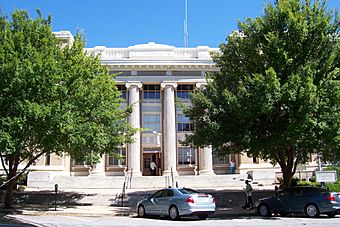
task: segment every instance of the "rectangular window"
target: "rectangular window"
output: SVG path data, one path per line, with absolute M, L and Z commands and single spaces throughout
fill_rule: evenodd
M 217 155 L 217 152 L 213 151 L 212 153 L 213 161 L 213 165 L 224 165 L 229 164 L 229 155 Z
M 117 154 L 117 156 L 111 155 L 113 156 L 109 156 L 108 161 L 110 166 L 122 166 L 126 165 L 126 148 L 125 147 L 121 148 L 113 152 Z
M 196 156 L 195 152 L 195 148 L 191 147 L 178 147 L 178 164 L 181 165 L 194 165 L 195 163 L 195 156 Z
M 180 99 L 190 99 L 190 94 L 193 90 L 193 85 L 178 85 L 176 92 L 176 97 Z
M 159 100 L 160 98 L 160 85 L 144 85 L 143 90 L 143 99 L 146 100 L 156 100 L 154 99 Z
M 117 85 L 118 89 L 121 93 L 121 98 L 123 98 L 126 102 L 127 98 L 127 89 L 125 85 Z
M 193 125 L 190 121 L 190 119 L 183 114 L 177 114 L 177 130 L 178 132 L 187 131 L 192 131 L 193 127 Z
M 150 131 L 152 132 L 154 131 L 159 132 L 161 131 L 161 127 L 160 122 L 161 124 L 160 114 L 143 114 L 143 127 L 146 131 L 146 132 Z
M 131 71 L 110 71 L 110 73 L 109 71 L 110 75 L 115 74 L 117 76 L 131 76 Z
M 166 75 L 166 71 L 138 71 L 137 74 L 139 76 L 155 76 L 159 77 L 164 76 Z
M 74 159 L 73 161 L 73 165 L 76 166 L 84 166 L 85 165 L 85 161 L 83 160 L 78 159 L 80 160 L 76 159 Z

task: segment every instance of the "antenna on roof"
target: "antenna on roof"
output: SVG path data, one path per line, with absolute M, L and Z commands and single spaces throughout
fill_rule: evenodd
M 185 13 L 184 28 L 184 46 L 185 48 L 188 47 L 188 31 L 187 22 L 188 24 L 187 17 L 187 12 L 188 14 L 187 5 L 187 0 L 185 0 Z

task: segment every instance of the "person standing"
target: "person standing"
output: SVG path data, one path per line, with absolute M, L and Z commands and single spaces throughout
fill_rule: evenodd
M 235 173 L 235 161 L 232 159 L 231 159 L 229 167 L 230 169 L 230 173 L 233 174 Z
M 151 162 L 150 163 L 151 174 L 152 176 L 156 176 L 157 166 L 155 162 L 155 161 L 154 157 L 153 157 Z
M 251 209 L 255 208 L 254 207 L 252 199 L 252 191 L 253 189 L 251 185 L 250 185 L 248 180 L 245 181 L 246 186 L 245 190 L 246 196 L 246 200 L 245 205 L 241 208 L 245 209 L 249 208 Z

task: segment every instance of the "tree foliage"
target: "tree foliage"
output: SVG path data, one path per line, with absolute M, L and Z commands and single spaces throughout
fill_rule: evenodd
M 258 157 L 279 164 L 283 174 L 285 187 L 289 187 L 298 163 L 308 161 L 309 153 L 322 153 L 324 158 L 333 160 L 340 157 L 340 60 L 340 38 L 339 34 L 340 22 L 337 12 L 327 10 L 326 3 L 320 1 L 278 0 L 271 4 L 266 5 L 264 15 L 253 19 L 248 19 L 244 22 L 239 22 L 239 29 L 228 36 L 227 42 L 220 45 L 220 51 L 214 54 L 213 58 L 219 68 L 219 72 L 208 75 L 208 84 L 202 92 L 197 92 L 192 96 L 193 106 L 185 111 L 196 126 L 193 135 L 187 137 L 187 142 L 193 143 L 201 147 L 211 145 L 221 154 L 228 152 L 245 152 L 249 155 Z
M 131 142 L 131 136 L 134 131 L 127 122 L 130 110 L 121 108 L 121 94 L 106 67 L 102 66 L 98 57 L 87 56 L 84 50 L 84 41 L 79 33 L 72 44 L 61 49 L 61 41 L 56 38 L 51 29 L 51 17 L 44 19 L 39 11 L 37 19 L 31 19 L 26 11 L 14 11 L 9 19 L 5 16 L 0 16 L 0 155 L 4 164 L 6 159 L 8 165 L 4 166 L 8 179 L 12 179 L 8 185 L 8 190 L 12 189 L 15 182 L 19 165 L 25 169 L 32 165 L 43 155 L 54 153 L 60 155 L 69 155 L 73 158 L 85 161 L 91 165 L 95 164 L 103 153 L 111 153 L 122 144 Z M 10 207 L 11 203 L 9 194 L 5 206 Z

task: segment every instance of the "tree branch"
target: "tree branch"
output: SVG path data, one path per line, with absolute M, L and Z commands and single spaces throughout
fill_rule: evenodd
M 19 177 L 25 172 L 28 168 L 29 167 L 33 164 L 33 162 L 43 155 L 46 152 L 42 151 L 44 152 L 41 152 L 27 163 L 25 167 L 18 173 L 6 181 L 1 185 L 0 186 L 1 187 L 2 187 L 7 184 L 11 181 L 18 178 Z

